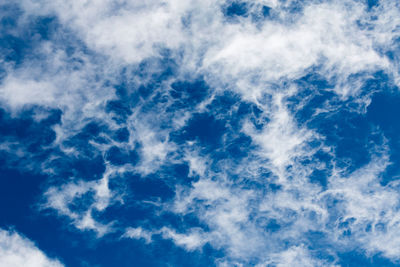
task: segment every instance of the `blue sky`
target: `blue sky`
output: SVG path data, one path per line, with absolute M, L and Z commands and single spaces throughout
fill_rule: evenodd
M 99 266 L 400 266 L 400 121 L 400 64 L 400 5 L 395 1 L 345 0 L 341 1 L 305 0 L 184 1 L 174 0 L 129 1 L 125 0 L 16 0 L 0 4 L 0 266 Z

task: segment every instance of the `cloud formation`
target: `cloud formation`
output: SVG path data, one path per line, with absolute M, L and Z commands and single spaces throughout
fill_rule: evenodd
M 17 232 L 9 231 L 1 229 L 0 232 L 0 265 L 3 266 L 17 267 L 26 265 L 27 264 L 34 267 L 58 267 L 65 266 L 57 260 L 51 259 L 46 256 L 42 251 L 37 248 L 33 242 L 18 234 Z
M 375 107 L 381 93 L 382 100 L 398 98 L 399 74 L 399 3 L 386 1 L 207 1 L 152 0 L 143 2 L 122 0 L 74 1 L 22 0 L 15 4 L 1 4 L 2 51 L 0 81 L 1 120 L 6 125 L 23 125 L 15 130 L 1 129 L 1 150 L 7 166 L 46 176 L 38 203 L 40 212 L 55 215 L 71 230 L 83 234 L 94 232 L 97 240 L 108 238 L 117 243 L 131 239 L 141 242 L 148 248 L 169 242 L 190 255 L 211 253 L 214 264 L 221 266 L 284 266 L 296 264 L 300 266 L 344 266 L 343 254 L 353 251 L 365 258 L 379 256 L 395 264 L 399 263 L 400 241 L 397 237 L 399 210 L 398 166 L 396 134 L 400 129 L 395 122 L 384 123 L 385 105 Z

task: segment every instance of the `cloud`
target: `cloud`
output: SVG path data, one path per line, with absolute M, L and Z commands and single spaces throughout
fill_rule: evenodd
M 302 246 L 298 246 L 296 247 L 290 247 L 289 249 L 278 254 L 273 254 L 272 259 L 258 266 L 266 266 L 271 265 L 279 267 L 288 266 L 295 264 L 295 265 L 300 266 L 308 267 L 315 266 L 339 266 L 331 264 L 323 260 L 318 259 L 315 257 L 311 256 L 308 250 Z
M 37 248 L 33 242 L 14 231 L 9 231 L 2 229 L 0 231 L 0 266 L 19 267 L 28 264 L 33 267 L 59 267 L 64 266 L 61 262 L 55 259 L 48 258 L 41 250 Z
M 207 237 L 204 233 L 200 228 L 192 229 L 187 233 L 178 233 L 173 229 L 166 227 L 162 227 L 161 229 L 152 231 L 146 230 L 141 227 L 134 228 L 130 227 L 124 231 L 126 232 L 121 236 L 125 238 L 138 239 L 142 239 L 148 244 L 152 242 L 153 235 L 161 235 L 162 238 L 172 240 L 176 246 L 182 247 L 188 251 L 192 251 L 197 249 L 201 249 L 207 241 Z
M 44 193 L 43 209 L 52 209 L 78 229 L 95 231 L 99 238 L 114 231 L 124 231 L 123 237 L 153 242 L 153 236 L 158 235 L 189 251 L 199 250 L 207 244 L 225 255 L 215 261 L 222 266 L 236 264 L 321 266 L 335 263 L 313 255 L 330 256 L 347 248 L 356 251 L 358 246 L 369 255 L 380 254 L 394 261 L 398 260 L 400 241 L 393 237 L 398 233 L 398 184 L 381 185 L 380 177 L 389 165 L 391 150 L 383 144 L 360 138 L 367 155 L 365 164 L 356 165 L 350 160 L 358 153 L 354 148 L 347 162 L 340 154 L 341 132 L 346 128 L 357 128 L 365 113 L 375 89 L 365 88 L 370 78 L 382 70 L 394 84 L 399 84 L 398 66 L 399 4 L 383 2 L 372 8 L 358 1 L 241 1 L 245 12 L 229 17 L 223 9 L 230 4 L 225 1 L 102 1 L 39 1 L 23 0 L 20 5 L 25 14 L 19 18 L 14 36 L 22 39 L 32 16 L 54 16 L 60 26 L 53 37 L 38 42 L 30 51 L 35 57 L 24 57 L 20 65 L 8 63 L 0 83 L 0 102 L 15 114 L 35 105 L 61 110 L 62 118 L 53 128 L 58 137 L 50 145 L 54 150 L 38 168 L 56 181 Z M 131 224 L 136 228 L 117 224 L 127 221 L 114 216 L 99 219 L 97 215 L 118 204 L 129 212 L 134 204 L 143 207 L 148 203 L 124 194 L 130 186 L 154 194 L 150 197 L 158 208 L 148 212 L 148 226 L 138 219 Z M 170 198 L 163 197 L 150 179 L 158 179 L 173 192 Z M 314 248 L 311 233 L 319 233 L 326 247 Z M 140 177 L 143 187 L 124 178 L 126 173 Z M 152 219 L 167 214 L 180 224 L 172 222 Z M 188 171 L 171 171 L 178 164 L 188 166 Z M 259 14 L 264 5 L 268 6 L 269 16 Z M 359 115 L 357 122 L 350 121 L 348 113 Z M 336 115 L 343 124 L 336 124 L 329 119 Z M 317 119 L 322 125 L 311 125 Z M 6 142 L 1 146 L 12 150 Z
M 92 230 L 100 237 L 101 237 L 108 233 L 113 231 L 112 226 L 112 222 L 105 224 L 98 222 L 94 217 L 92 213 L 104 211 L 113 201 L 117 201 L 119 198 L 113 195 L 109 188 L 109 179 L 113 174 L 113 170 L 107 170 L 102 179 L 95 181 L 85 181 L 81 180 L 64 184 L 58 187 L 50 187 L 44 194 L 44 202 L 41 207 L 43 209 L 48 209 L 50 208 L 56 211 L 59 215 L 64 216 L 71 220 L 74 226 L 80 230 Z
M 207 241 L 204 236 L 204 235 L 200 229 L 192 229 L 189 234 L 188 232 L 187 234 L 175 233 L 177 232 L 168 228 L 165 227 L 160 230 L 164 239 L 172 239 L 174 243 L 178 246 L 179 246 L 183 247 L 189 251 L 193 251 L 192 250 L 201 248 Z
M 24 81 L 23 84 L 21 80 L 10 77 L 7 77 L 3 84 L 3 86 L 0 93 L 7 102 L 7 103 L 16 108 L 19 108 L 23 105 L 32 104 L 44 104 L 51 105 L 54 101 L 56 96 L 54 94 L 55 88 L 50 84 L 45 82 L 29 81 Z
M 139 239 L 144 239 L 146 243 L 150 243 L 152 240 L 152 235 L 154 234 L 149 231 L 145 230 L 144 229 L 140 227 L 134 228 L 130 227 L 129 229 L 128 227 L 122 237 L 126 238 Z
M 399 217 L 398 204 L 399 194 L 397 182 L 390 183 L 385 186 L 380 184 L 380 176 L 386 168 L 388 163 L 388 158 L 385 154 L 378 158 L 374 158 L 371 163 L 353 173 L 348 177 L 332 177 L 330 183 L 329 189 L 323 195 L 331 196 L 340 201 L 337 206 L 337 212 L 336 216 L 335 227 L 332 232 L 333 238 L 344 245 L 353 246 L 360 246 L 370 254 L 382 253 L 386 257 L 396 261 L 399 260 L 398 254 L 400 241 L 396 237 L 395 233 L 399 232 Z

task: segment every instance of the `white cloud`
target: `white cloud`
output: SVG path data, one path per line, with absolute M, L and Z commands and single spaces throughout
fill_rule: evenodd
M 8 231 L 0 228 L 0 266 L 15 267 L 19 267 L 28 265 L 34 267 L 59 267 L 64 266 L 61 262 L 55 259 L 48 258 L 41 250 L 37 248 L 33 242 L 14 231 Z
M 345 0 L 343 4 L 334 3 L 314 4 L 306 5 L 303 14 L 291 23 L 268 21 L 264 23 L 262 29 L 256 28 L 253 24 L 243 23 L 233 28 L 225 25 L 220 28 L 225 31 L 218 45 L 210 47 L 204 59 L 204 69 L 211 72 L 214 77 L 221 77 L 223 82 L 231 80 L 237 83 L 239 91 L 249 98 L 260 90 L 264 91 L 268 90 L 268 83 L 278 82 L 282 79 L 294 79 L 299 78 L 309 71 L 309 68 L 321 65 L 320 73 L 328 79 L 335 79 L 337 93 L 346 96 L 356 93 L 358 88 L 345 88 L 346 81 L 349 75 L 364 71 L 372 72 L 378 69 L 389 69 L 389 63 L 387 59 L 379 55 L 374 49 L 374 41 L 369 37 L 375 33 L 360 30 L 356 22 L 364 17 L 364 6 Z M 259 80 L 254 84 L 255 79 Z M 248 86 L 243 87 L 247 82 Z
M 125 238 L 140 239 L 144 239 L 146 243 L 150 243 L 152 241 L 152 237 L 153 233 L 144 229 L 141 227 L 134 228 L 130 227 L 131 228 L 127 228 L 123 236 Z
M 5 101 L 10 105 L 16 108 L 20 108 L 24 105 L 31 104 L 52 105 L 54 102 L 56 97 L 55 93 L 57 93 L 53 85 L 47 82 L 40 81 L 28 80 L 23 81 L 12 77 L 7 77 L 0 89 L 0 94 L 4 101 Z
M 163 238 L 168 239 L 172 239 L 174 243 L 178 246 L 184 247 L 186 249 L 190 251 L 201 248 L 207 241 L 207 236 L 204 236 L 204 235 L 201 229 L 193 229 L 188 233 L 183 234 L 181 233 L 177 233 L 176 231 L 166 227 L 163 227 L 160 232 L 162 233 Z
M 259 261 L 279 265 L 319 266 L 327 263 L 314 259 L 303 245 L 304 233 L 315 229 L 329 236 L 333 245 L 359 246 L 371 253 L 379 253 L 391 259 L 398 259 L 400 248 L 399 232 L 398 189 L 396 185 L 381 186 L 378 179 L 388 164 L 386 158 L 373 161 L 352 174 L 343 169 L 332 167 L 327 190 L 309 181 L 309 176 L 315 168 L 330 168 L 312 157 L 317 150 L 326 150 L 334 157 L 334 148 L 323 145 L 324 137 L 304 126 L 300 126 L 288 106 L 288 97 L 299 95 L 302 89 L 293 85 L 293 81 L 309 73 L 311 69 L 333 84 L 339 102 L 354 97 L 354 102 L 369 102 L 358 97 L 363 84 L 375 71 L 384 70 L 399 84 L 398 59 L 390 61 L 383 53 L 396 47 L 395 41 L 399 34 L 399 15 L 398 4 L 383 3 L 369 14 L 359 1 L 304 1 L 304 10 L 295 15 L 288 13 L 287 8 L 292 1 L 248 1 L 249 4 L 265 4 L 273 8 L 277 17 L 254 23 L 251 18 L 240 18 L 234 23 L 224 18 L 221 8 L 225 1 L 110 1 L 36 1 L 26 0 L 21 2 L 25 8 L 26 20 L 31 15 L 55 14 L 62 25 L 73 32 L 96 56 L 77 51 L 73 56 L 81 59 L 78 67 L 57 43 L 48 43 L 36 52 L 46 57 L 41 63 L 27 59 L 18 70 L 7 69 L 7 76 L 0 85 L 0 100 L 16 111 L 26 105 L 35 104 L 60 108 L 63 112 L 62 124 L 56 127 L 58 144 L 79 131 L 88 120 L 97 119 L 114 129 L 119 127 L 104 110 L 106 101 L 116 98 L 114 88 L 105 84 L 116 82 L 123 69 L 134 73 L 137 63 L 150 58 L 155 61 L 160 58 L 160 48 L 171 48 L 171 57 L 177 61 L 177 77 L 169 78 L 154 89 L 148 100 L 142 99 L 131 108 L 132 113 L 122 126 L 127 126 L 131 135 L 127 149 L 133 149 L 135 141 L 141 143 L 140 160 L 137 166 L 130 166 L 125 170 L 148 174 L 154 172 L 168 160 L 176 160 L 177 145 L 168 138 L 171 132 L 181 129 L 191 115 L 189 111 L 167 112 L 171 100 L 167 98 L 168 85 L 176 79 L 192 75 L 203 76 L 213 89 L 208 100 L 213 99 L 215 92 L 232 91 L 257 106 L 268 121 L 263 129 L 257 129 L 245 118 L 240 130 L 250 137 L 255 147 L 248 157 L 234 164 L 232 159 L 215 162 L 210 155 L 204 155 L 196 143 L 185 144 L 183 159 L 189 162 L 190 174 L 197 174 L 200 178 L 189 187 L 178 187 L 173 203 L 166 203 L 166 209 L 179 215 L 193 213 L 211 230 L 188 229 L 184 234 L 169 227 L 154 232 L 140 228 L 128 228 L 124 236 L 151 242 L 153 234 L 158 234 L 189 250 L 199 249 L 206 243 L 227 250 L 227 263 L 255 258 Z M 49 188 L 45 194 L 47 208 L 51 208 L 70 219 L 74 226 L 82 230 L 95 230 L 100 237 L 112 230 L 110 225 L 96 222 L 91 211 L 101 212 L 114 203 L 117 197 L 108 184 L 110 173 L 106 173 L 99 181 L 80 181 L 80 177 L 64 185 Z M 155 63 L 143 79 L 132 74 L 126 74 L 130 91 L 138 90 L 139 85 L 152 83 L 151 75 L 164 67 Z M 93 193 L 93 199 L 83 211 L 72 210 L 70 204 L 87 193 Z M 333 213 L 328 207 L 328 197 L 342 201 L 338 213 Z M 341 235 L 344 230 L 338 226 L 346 222 L 354 235 L 344 240 Z M 156 95 L 165 97 L 165 101 L 146 109 L 147 102 L 152 101 Z M 276 233 L 265 230 L 272 219 L 281 227 Z M 308 145 L 312 141 L 320 141 L 322 145 L 314 149 Z M 109 145 L 96 144 L 103 154 Z M 63 149 L 64 153 L 77 154 L 77 149 Z M 267 189 L 271 183 L 281 187 L 275 191 Z M 332 230 L 329 225 L 331 218 L 338 221 Z M 172 126 L 164 127 L 170 116 L 174 122 Z M 206 111 L 205 101 L 196 111 Z M 288 250 L 280 245 L 289 241 L 291 246 Z M 306 165 L 302 163 L 305 158 L 313 164 Z M 230 173 L 234 173 L 240 178 L 232 179 Z
M 189 251 L 191 251 L 202 248 L 202 247 L 207 241 L 207 236 L 200 228 L 196 228 L 192 229 L 187 233 L 177 233 L 175 230 L 168 227 L 162 227 L 161 229 L 152 231 L 146 230 L 141 227 L 134 228 L 130 227 L 125 230 L 125 232 L 122 237 L 126 238 L 137 239 L 143 239 L 147 244 L 152 242 L 152 235 L 161 235 L 165 239 L 169 239 L 173 241 L 176 246 L 180 246 Z
M 264 263 L 256 266 L 260 267 L 263 266 L 275 266 L 279 267 L 292 266 L 306 267 L 329 266 L 337 266 L 339 265 L 330 264 L 323 260 L 318 259 L 315 257 L 311 256 L 309 251 L 303 246 L 295 246 L 297 247 L 292 247 L 280 253 L 272 255 L 271 259 Z
M 275 173 L 281 179 L 285 179 L 285 168 L 291 164 L 292 164 L 296 157 L 302 157 L 307 156 L 305 149 L 306 143 L 317 137 L 316 134 L 309 130 L 298 128 L 296 122 L 285 106 L 283 98 L 283 94 L 277 93 L 273 96 L 273 100 L 269 104 L 268 110 L 271 120 L 265 128 L 259 132 L 254 129 L 254 127 L 247 125 L 244 126 L 244 132 L 251 136 L 254 142 L 260 146 L 260 153 L 262 157 L 268 159 L 271 163 L 271 167 Z
M 112 222 L 105 224 L 98 222 L 93 216 L 94 211 L 100 212 L 105 210 L 114 201 L 120 201 L 120 198 L 110 191 L 109 186 L 109 182 L 110 176 L 114 175 L 114 170 L 108 169 L 100 180 L 92 181 L 86 181 L 80 180 L 77 182 L 70 182 L 58 187 L 50 187 L 44 194 L 44 199 L 45 203 L 42 206 L 43 209 L 50 208 L 55 210 L 59 215 L 67 217 L 72 222 L 75 227 L 81 230 L 94 230 L 99 238 L 112 231 Z M 74 210 L 73 206 L 77 201 L 78 205 Z M 80 204 L 81 202 L 86 204 Z
M 388 165 L 388 156 L 384 153 L 380 158 L 376 157 L 369 164 L 353 173 L 347 177 L 331 177 L 329 188 L 323 195 L 331 196 L 340 201 L 338 205 L 336 227 L 331 233 L 334 239 L 340 243 L 351 247 L 360 246 L 370 254 L 380 253 L 386 257 L 395 260 L 399 260 L 400 244 L 400 239 L 396 237 L 400 230 L 400 224 L 399 201 L 400 194 L 397 182 L 390 183 L 384 186 L 380 184 L 381 180 L 380 177 Z M 351 236 L 347 237 L 343 235 L 345 231 L 351 231 Z

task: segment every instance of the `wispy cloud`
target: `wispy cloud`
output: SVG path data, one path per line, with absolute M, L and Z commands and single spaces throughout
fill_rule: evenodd
M 49 184 L 43 195 L 42 208 L 53 210 L 80 231 L 94 230 L 99 238 L 118 231 L 123 237 L 142 240 L 149 246 L 157 238 L 169 240 L 190 252 L 200 250 L 206 245 L 225 253 L 214 261 L 220 266 L 277 265 L 322 266 L 340 264 L 339 254 L 345 250 L 356 250 L 366 256 L 381 255 L 395 262 L 399 259 L 400 241 L 395 238 L 398 232 L 398 184 L 394 181 L 384 184 L 381 179 L 391 162 L 392 149 L 384 130 L 365 119 L 372 95 L 380 88 L 368 88 L 368 82 L 380 72 L 394 87 L 399 85 L 399 3 L 381 1 L 374 6 L 358 1 L 176 1 L 70 1 L 24 0 L 19 2 L 16 29 L 6 31 L 11 37 L 33 43 L 28 54 L 2 64 L 4 70 L 0 79 L 0 102 L 12 120 L 27 110 L 43 107 L 61 111 L 61 119 L 46 126 L 57 135 L 46 147 L 46 156 L 38 159 L 31 157 L 37 171 L 49 175 Z M 34 18 L 53 17 L 56 29 L 47 35 L 37 32 L 28 38 L 27 33 Z M 10 137 L 2 143 L 1 150 L 18 155 L 34 154 L 28 145 L 21 143 L 16 149 Z M 130 221 L 107 211 L 117 206 L 129 213 L 136 205 L 147 211 Z M 347 154 L 341 150 L 343 139 L 357 139 L 361 152 L 353 148 Z M 42 110 L 35 113 L 34 121 L 39 122 L 51 115 Z M 361 136 L 344 136 L 345 129 L 359 129 Z M 157 188 L 161 184 L 170 195 Z M 363 157 L 362 163 L 355 163 L 357 157 Z M 97 215 L 108 213 L 100 219 Z

